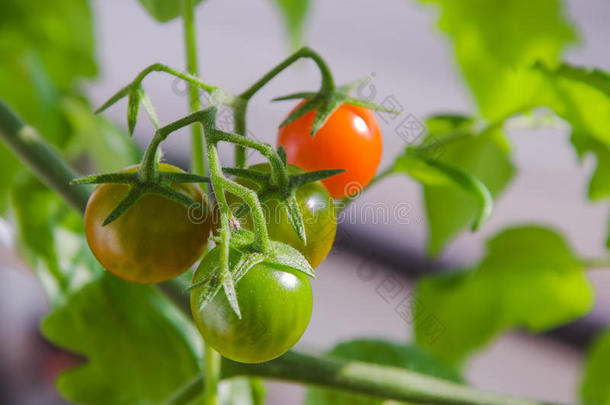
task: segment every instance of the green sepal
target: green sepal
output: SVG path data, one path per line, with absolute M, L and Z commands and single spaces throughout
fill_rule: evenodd
M 146 92 L 141 84 L 138 87 L 138 91 L 140 99 L 144 108 L 152 122 L 157 130 L 160 126 L 158 116 L 151 101 Z
M 103 223 L 103 227 L 108 225 L 117 219 L 126 212 L 144 195 L 144 191 L 142 185 L 136 185 L 131 187 L 126 195 L 116 207 L 108 216 Z
M 270 174 L 264 173 L 256 170 L 240 168 L 223 168 L 223 172 L 230 175 L 243 178 L 249 180 L 253 181 L 260 184 L 268 183 L 270 178 Z
M 295 195 L 293 194 L 282 204 L 286 210 L 289 221 L 292 227 L 297 234 L 300 240 L 307 246 L 307 241 L 304 221 L 303 218 L 302 213 Z
M 162 182 L 167 183 L 209 183 L 210 181 L 209 177 L 205 176 L 202 176 L 190 173 L 164 172 L 159 172 L 159 178 Z
M 170 187 L 163 186 L 155 183 L 147 184 L 146 187 L 147 191 L 165 197 L 169 199 L 185 206 L 189 208 L 193 207 L 200 210 L 204 213 L 209 210 L 200 203 L 195 201 L 189 197 L 177 191 Z
M 349 96 L 349 92 L 359 85 L 362 81 L 357 81 L 353 83 L 338 87 L 331 91 L 309 92 L 299 92 L 279 97 L 273 99 L 273 101 L 280 101 L 296 99 L 305 99 L 306 101 L 292 112 L 280 125 L 280 127 L 284 126 L 298 119 L 309 112 L 315 110 L 316 114 L 311 129 L 312 138 L 317 132 L 326 122 L 331 115 L 343 104 L 353 105 L 384 112 L 398 114 L 399 112 L 368 101 L 357 99 Z
M 95 110 L 95 114 L 98 114 L 104 111 L 129 94 L 131 90 L 131 86 L 129 85 L 121 89 L 108 99 L 102 106 Z
M 284 145 L 280 145 L 277 150 L 277 153 L 284 165 L 285 166 L 287 166 L 287 155 L 284 147 L 282 146 Z
M 139 111 L 140 101 L 141 94 L 137 88 L 130 90 L 129 95 L 128 101 L 127 114 L 128 130 L 130 135 L 133 135 L 137 120 Z
M 237 298 L 237 295 L 235 289 L 235 285 L 231 273 L 226 273 L 223 277 L 223 282 L 222 284 L 225 295 L 232 309 L 238 318 L 241 319 L 242 317 Z
M 399 114 L 399 111 L 384 107 L 380 105 L 367 101 L 354 98 L 348 98 L 343 101 L 343 104 L 358 106 L 373 110 L 378 111 L 395 114 Z
M 322 93 L 318 93 L 311 98 L 306 100 L 303 104 L 296 108 L 285 120 L 280 123 L 280 128 L 288 124 L 293 122 L 307 113 L 314 110 L 318 109 L 321 105 L 325 97 Z
M 405 153 L 396 160 L 393 170 L 397 172 L 405 171 L 415 178 L 424 183 L 429 181 L 427 176 L 431 176 L 425 166 L 436 170 L 440 176 L 444 176 L 461 189 L 475 197 L 477 199 L 480 208 L 473 221 L 471 228 L 474 231 L 480 228 L 483 222 L 491 215 L 493 208 L 493 198 L 488 188 L 476 177 L 459 167 L 449 163 L 428 156 L 414 148 L 408 148 Z
M 124 184 L 133 184 L 137 182 L 138 178 L 137 173 L 109 173 L 105 174 L 100 174 L 88 176 L 80 178 L 74 179 L 69 183 L 73 185 L 84 184 L 105 184 L 109 183 Z
M 272 101 L 283 101 L 295 99 L 311 99 L 317 96 L 318 93 L 312 92 L 296 92 L 298 93 L 293 93 L 288 95 L 277 97 L 272 99 Z
M 295 175 L 289 175 L 289 183 L 292 189 L 295 190 L 300 187 L 306 184 L 322 180 L 347 171 L 344 169 L 326 169 L 322 170 L 314 171 Z
M 264 262 L 273 265 L 287 267 L 301 272 L 314 279 L 315 279 L 315 272 L 307 260 L 299 251 L 288 245 L 277 241 L 271 241 L 272 249 L 265 256 Z

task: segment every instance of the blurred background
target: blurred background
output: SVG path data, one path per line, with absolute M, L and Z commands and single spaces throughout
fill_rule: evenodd
M 368 190 L 349 210 L 340 228 L 336 248 L 319 268 L 314 287 L 314 310 L 310 326 L 298 346 L 305 350 L 327 350 L 340 341 L 358 336 L 410 339 L 410 326 L 401 318 L 384 293 L 389 282 L 407 295 L 413 276 L 425 271 L 459 268 L 476 261 L 482 255 L 485 239 L 511 223 L 546 223 L 562 231 L 582 257 L 602 256 L 607 229 L 607 206 L 586 200 L 587 183 L 595 162 L 589 156 L 581 165 L 568 141 L 569 129 L 561 124 L 541 129 L 520 129 L 518 123 L 508 131 L 518 172 L 510 187 L 497 202 L 491 219 L 478 234 L 465 232 L 452 242 L 437 261 L 426 257 L 426 218 L 419 184 L 403 176 L 392 177 Z M 437 28 L 438 10 L 410 0 L 335 0 L 314 1 L 306 29 L 305 42 L 325 57 L 339 83 L 368 77 L 368 83 L 359 89 L 358 95 L 379 103 L 389 100 L 402 111 L 400 117 L 410 116 L 422 123 L 426 115 L 442 112 L 471 113 L 477 109 L 460 74 L 448 39 Z M 590 272 L 597 294 L 596 306 L 591 315 L 575 324 L 539 337 L 516 331 L 493 342 L 467 366 L 467 378 L 477 387 L 550 401 L 575 403 L 584 347 L 610 317 L 610 271 Z M 0 402 L 11 404 L 63 404 L 53 389 L 52 378 L 73 360 L 49 345 L 38 335 L 38 323 L 48 306 L 36 279 L 11 251 L 13 236 L 10 223 L 3 221 L 0 226 Z M 201 77 L 236 91 L 243 89 L 290 52 L 279 13 L 263 0 L 208 0 L 197 11 Z M 178 20 L 161 25 L 150 18 L 136 1 L 96 0 L 93 4 L 100 76 L 86 85 L 88 94 L 96 106 L 129 81 L 144 67 L 156 61 L 178 68 L 183 67 L 182 26 Z M 580 30 L 581 43 L 568 51 L 566 59 L 575 64 L 610 69 L 608 46 L 610 3 L 603 0 L 568 0 L 566 13 Z M 318 74 L 310 63 L 301 63 L 283 74 L 262 91 L 250 107 L 248 121 L 252 136 L 274 144 L 278 125 L 293 104 L 268 102 L 275 96 L 317 87 Z M 161 75 L 144 83 L 163 123 L 185 115 L 187 91 L 184 84 Z M 396 132 L 396 121 L 379 116 L 384 134 L 383 168 L 405 148 L 405 141 Z M 299 404 L 304 390 L 293 384 L 269 383 L 269 404 Z M 189 134 L 173 135 L 164 147 L 167 160 L 189 167 Z M 390 216 L 386 222 L 362 213 L 371 203 L 406 207 L 400 217 Z M 149 120 L 141 119 L 135 132 L 139 144 L 145 145 L 153 133 Z M 126 128 L 124 101 L 104 113 L 115 122 Z M 231 150 L 225 149 L 222 156 L 229 163 Z

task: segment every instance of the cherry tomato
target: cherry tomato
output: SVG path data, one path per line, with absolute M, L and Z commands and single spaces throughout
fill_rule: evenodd
M 382 151 L 382 135 L 374 113 L 370 110 L 362 107 L 349 105 L 341 105 L 329 118 L 312 139 L 310 133 L 316 111 L 311 111 L 294 121 L 280 128 L 277 142 L 278 146 L 282 145 L 286 151 L 288 162 L 309 171 L 328 169 L 345 169 L 347 171 L 322 181 L 332 197 L 338 199 L 358 193 L 372 180 L 380 163 Z
M 102 184 L 96 188 L 88 202 L 85 214 L 85 232 L 90 249 L 99 262 L 109 271 L 119 277 L 132 282 L 143 283 L 157 283 L 173 278 L 185 271 L 199 259 L 203 253 L 208 239 L 212 221 L 211 215 L 195 210 L 190 211 L 187 207 L 161 196 L 147 194 L 138 200 L 131 208 L 112 223 L 102 227 L 103 222 L 128 192 L 129 186 L 124 184 Z M 205 201 L 201 188 L 196 184 L 190 183 L 172 184 L 174 189 L 201 203 Z M 159 170 L 167 172 L 182 172 L 180 168 L 167 164 L 160 164 Z M 135 172 L 139 167 L 126 168 L 123 172 Z
M 202 287 L 194 288 L 191 293 L 191 308 L 194 320 L 206 342 L 223 356 L 235 361 L 247 363 L 257 363 L 271 360 L 281 355 L 295 345 L 304 332 L 310 320 L 312 309 L 312 292 L 310 282 L 305 274 L 285 267 L 281 268 L 267 263 L 260 263 L 251 268 L 235 286 L 236 294 L 242 316 L 240 320 L 232 309 L 222 288 L 202 309 Z M 218 265 L 220 253 L 219 248 L 215 248 L 204 257 L 193 278 L 193 284 L 203 281 Z M 234 266 L 239 258 L 239 253 L 232 250 L 230 254 L 230 267 Z
M 305 184 L 296 190 L 296 196 L 304 220 L 307 245 L 302 242 L 290 223 L 285 208 L 276 200 L 271 200 L 263 203 L 263 210 L 266 220 L 268 232 L 270 238 L 287 244 L 300 251 L 314 268 L 318 266 L 328 254 L 332 247 L 336 234 L 337 224 L 334 203 L 332 199 L 319 182 Z M 227 193 L 227 201 L 234 212 L 241 206 L 241 200 Z M 271 169 L 269 164 L 264 163 L 251 166 L 250 169 L 270 174 Z M 241 225 L 252 231 L 252 221 L 249 213 L 240 219 Z M 238 177 L 237 182 L 250 188 L 257 190 L 259 186 L 255 183 Z M 291 174 L 296 174 L 304 172 L 295 166 L 289 166 L 287 171 Z

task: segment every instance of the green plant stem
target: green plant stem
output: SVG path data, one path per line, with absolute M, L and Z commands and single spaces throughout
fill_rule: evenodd
M 78 176 L 65 162 L 40 136 L 33 127 L 27 125 L 0 99 L 0 137 L 11 150 L 50 188 L 58 193 L 67 204 L 79 212 L 84 213 L 91 190 L 90 186 L 80 185 L 70 185 L 71 180 Z
M 290 351 L 280 357 L 267 363 L 253 364 L 238 363 L 222 358 L 222 378 L 229 378 L 239 376 L 255 376 L 294 382 L 380 398 L 423 404 L 454 405 L 542 405 L 541 402 L 513 398 L 479 390 L 466 386 L 397 368 L 321 356 L 316 356 Z M 195 389 L 200 386 L 201 376 L 190 381 L 167 401 L 167 405 L 186 404 L 201 394 Z
M 233 106 L 234 130 L 236 134 L 246 137 L 246 118 L 248 101 L 239 97 L 234 100 Z M 240 145 L 236 145 L 235 150 L 235 154 L 234 159 L 235 163 L 235 167 L 240 168 L 245 168 L 247 158 L 246 151 L 245 147 Z
M 218 385 L 221 373 L 221 356 L 210 346 L 206 344 L 205 347 L 205 366 L 204 393 L 205 391 L 204 400 L 204 405 L 216 405 L 218 402 Z
M 471 405 L 484 404 L 507 405 L 543 405 L 534 401 L 521 400 L 488 393 L 400 369 L 289 352 L 283 356 L 270 362 L 258 364 L 248 364 L 236 363 L 225 359 L 221 361 L 222 378 L 230 378 L 236 376 L 258 376 L 314 385 L 384 398 L 430 404 L 456 404 Z M 56 192 L 68 203 L 82 213 L 90 192 L 86 187 L 69 185 L 75 174 L 51 148 L 41 139 L 33 135 L 33 130 L 25 125 L 0 100 L 0 137 L 50 188 Z M 200 395 L 204 388 L 201 376 L 190 381 L 168 399 L 167 404 L 187 404 Z
M 307 47 L 303 47 L 274 67 L 260 79 L 238 96 L 240 98 L 246 100 L 250 100 L 253 96 L 258 91 L 276 76 L 299 59 L 304 58 L 309 58 L 313 60 L 319 68 L 322 77 L 321 90 L 326 91 L 332 91 L 335 87 L 334 81 L 332 75 L 328 66 L 318 53 Z
M 258 151 L 269 160 L 272 170 L 271 174 L 272 178 L 272 183 L 281 185 L 282 186 L 287 186 L 288 182 L 288 174 L 280 157 L 271 145 L 261 143 L 255 140 L 250 139 L 231 133 L 218 130 L 213 130 L 211 137 L 216 141 L 223 141 L 254 149 Z
M 328 66 L 322 58 L 314 51 L 309 48 L 305 47 L 299 50 L 272 69 L 259 80 L 235 98 L 232 105 L 234 121 L 235 126 L 234 131 L 241 136 L 246 136 L 246 123 L 247 109 L 250 99 L 265 85 L 276 76 L 299 59 L 304 58 L 309 58 L 313 60 L 319 68 L 322 77 L 321 86 L 321 90 L 326 91 L 332 91 L 335 87 L 334 80 Z M 235 149 L 235 167 L 243 169 L 246 165 L 246 150 L 242 145 L 237 145 Z
M 206 83 L 202 81 L 197 77 L 192 75 L 183 73 L 160 63 L 156 63 L 149 66 L 140 72 L 132 82 L 118 91 L 112 96 L 100 107 L 95 111 L 98 113 L 108 108 L 122 98 L 128 95 L 131 89 L 139 87 L 144 79 L 149 74 L 153 72 L 164 72 L 179 78 L 204 90 L 211 93 L 218 89 L 218 87 Z
M 142 158 L 141 172 L 144 180 L 147 181 L 152 181 L 154 180 L 157 168 L 157 160 L 156 158 L 159 145 L 166 139 L 169 134 L 187 126 L 194 124 L 198 125 L 204 117 L 205 113 L 201 111 L 195 111 L 184 117 L 156 130 L 152 140 L 147 147 Z
M 186 66 L 189 74 L 196 77 L 198 76 L 198 65 L 194 11 L 194 4 L 193 0 L 183 0 L 184 39 L 186 51 Z M 192 172 L 199 175 L 206 175 L 206 156 L 204 153 L 204 138 L 201 124 L 196 124 L 191 127 L 191 160 Z M 199 92 L 197 86 L 193 83 L 189 83 L 189 104 L 190 112 L 198 111 L 201 107 L 199 97 Z M 209 193 L 207 185 L 203 185 L 204 189 Z

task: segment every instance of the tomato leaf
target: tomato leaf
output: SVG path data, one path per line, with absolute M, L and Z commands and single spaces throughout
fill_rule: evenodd
M 597 339 L 587 353 L 584 368 L 584 376 L 581 388 L 581 397 L 584 404 L 606 404 L 610 403 L 610 386 L 608 383 L 608 376 L 610 373 L 610 330 L 608 330 Z
M 416 341 L 450 364 L 461 365 L 468 355 L 486 344 L 499 333 L 515 327 L 526 327 L 535 332 L 544 331 L 580 317 L 588 312 L 593 304 L 593 289 L 581 263 L 561 236 L 550 229 L 533 226 L 523 226 L 505 230 L 488 241 L 486 255 L 480 263 L 471 270 L 447 275 L 426 277 L 417 284 L 417 303 L 414 308 Z M 430 338 L 430 315 L 445 327 L 443 334 L 434 339 Z M 429 316 L 418 316 L 417 305 L 425 308 Z
M 576 150 L 581 161 L 586 154 L 591 153 L 595 155 L 597 159 L 597 166 L 592 175 L 589 183 L 588 196 L 590 200 L 599 200 L 610 197 L 610 143 L 604 144 L 594 137 L 583 135 L 573 132 L 571 138 L 571 142 Z
M 102 277 L 88 284 L 67 299 L 66 304 L 56 307 L 44 320 L 41 326 L 44 335 L 52 342 L 68 350 L 87 357 L 87 364 L 70 370 L 62 374 L 57 381 L 58 389 L 66 398 L 77 403 L 98 404 L 159 403 L 188 380 L 199 373 L 198 359 L 202 356 L 201 338 L 186 317 L 153 287 L 125 282 L 105 272 Z
M 304 24 L 306 20 L 310 6 L 310 0 L 273 0 L 273 2 L 282 14 L 284 18 L 291 40 L 291 46 L 295 49 L 301 46 L 303 33 Z
M 396 367 L 459 383 L 463 382 L 462 378 L 454 371 L 429 354 L 422 348 L 415 345 L 402 344 L 380 339 L 358 339 L 339 344 L 327 354 L 338 358 L 366 362 L 380 365 Z M 387 401 L 379 399 L 333 391 L 314 388 L 310 388 L 307 392 L 306 405 L 384 405 Z
M 489 215 L 492 203 L 492 197 L 497 197 L 507 185 L 514 173 L 514 168 L 509 158 L 509 147 L 503 134 L 499 129 L 489 128 L 482 131 L 475 129 L 475 123 L 470 117 L 453 115 L 430 117 L 426 122 L 428 133 L 417 147 L 407 147 L 405 153 L 396 159 L 393 170 L 406 173 L 422 183 L 429 226 L 428 250 L 431 255 L 437 255 L 448 242 L 470 222 L 475 229 Z
M 537 60 L 551 66 L 556 65 L 564 49 L 575 41 L 577 35 L 574 27 L 568 20 L 563 9 L 563 2 L 559 0 L 544 0 L 533 2 L 526 0 L 507 0 L 501 4 L 479 0 L 467 0 L 458 2 L 451 0 L 421 0 L 427 3 L 435 3 L 441 9 L 439 26 L 452 40 L 457 60 L 483 115 L 493 122 L 535 105 L 540 96 L 540 78 L 529 69 Z
M 534 69 L 540 73 L 547 87 L 546 91 L 541 93 L 540 104 L 548 106 L 559 116 L 569 122 L 572 127 L 572 134 L 571 141 L 581 159 L 587 152 L 596 155 L 598 165 L 591 178 L 589 186 L 589 199 L 598 200 L 610 196 L 610 75 L 599 70 L 593 70 L 564 64 L 552 70 L 539 62 Z
M 153 18 L 160 22 L 167 22 L 181 16 L 182 10 L 182 1 L 174 0 L 139 0 L 140 4 L 144 7 Z M 194 4 L 197 5 L 203 1 L 201 0 L 194 0 Z
M 405 171 L 424 184 L 430 184 L 435 185 L 442 184 L 455 185 L 464 191 L 475 197 L 480 207 L 478 212 L 475 216 L 472 226 L 473 231 L 477 230 L 481 225 L 491 214 L 493 206 L 493 200 L 490 192 L 485 185 L 478 179 L 469 173 L 457 166 L 452 165 L 433 158 L 429 158 L 422 154 L 412 152 L 408 151 L 397 159 L 394 168 L 395 171 Z M 431 174 L 435 169 L 438 173 Z

